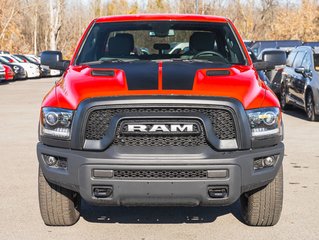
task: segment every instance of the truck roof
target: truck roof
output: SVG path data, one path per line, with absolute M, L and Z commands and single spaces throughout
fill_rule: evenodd
M 122 21 L 156 21 L 167 20 L 186 21 L 198 21 L 215 22 L 219 22 L 224 23 L 228 22 L 228 19 L 224 17 L 207 15 L 185 14 L 137 14 L 135 15 L 118 15 L 102 17 L 96 19 L 95 21 L 99 23 L 117 21 L 115 22 Z

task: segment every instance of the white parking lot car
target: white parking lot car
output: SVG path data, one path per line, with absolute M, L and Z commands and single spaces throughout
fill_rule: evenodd
M 49 67 L 47 66 L 41 65 L 42 68 L 50 71 L 50 76 L 59 76 L 61 75 L 61 71 L 59 70 L 49 69 Z M 32 59 L 36 61 L 40 64 L 41 64 L 41 62 L 39 58 L 39 57 L 36 56 L 31 54 L 29 54 L 25 55 L 25 56 Z
M 35 78 L 40 77 L 40 70 L 38 66 L 34 64 L 25 62 L 21 59 L 17 57 L 12 56 L 8 54 L 1 54 L 0 56 L 12 63 L 14 63 L 24 68 L 27 74 L 27 78 Z

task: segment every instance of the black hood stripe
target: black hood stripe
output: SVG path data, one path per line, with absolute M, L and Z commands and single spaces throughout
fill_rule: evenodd
M 229 71 L 221 70 L 223 71 L 217 70 L 218 68 L 228 68 L 231 66 L 227 64 L 220 64 L 196 62 L 159 62 L 144 61 L 142 62 L 129 62 L 111 63 L 107 63 L 92 65 L 91 67 L 95 69 L 122 69 L 125 73 L 128 89 L 129 90 L 157 90 L 161 88 L 164 90 L 192 90 L 193 88 L 196 72 L 201 69 L 216 69 L 216 70 L 209 70 L 207 74 L 209 76 L 216 76 L 229 75 Z M 95 71 L 96 75 L 102 74 L 101 72 Z
M 158 90 L 158 63 L 154 62 L 121 62 L 119 63 L 105 63 L 97 65 L 90 66 L 95 69 L 103 68 L 114 69 L 119 69 L 124 71 L 125 73 L 128 89 L 129 90 Z
M 225 65 L 209 63 L 189 62 L 169 62 L 167 63 L 163 63 L 163 90 L 192 90 L 193 88 L 196 72 L 201 69 L 225 68 L 229 68 L 229 65 Z

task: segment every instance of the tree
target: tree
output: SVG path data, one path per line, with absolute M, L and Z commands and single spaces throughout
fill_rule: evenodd
M 243 38 L 254 40 L 270 40 L 299 39 L 305 41 L 318 41 L 319 29 L 319 0 L 302 0 L 298 1 L 280 0 L 234 0 L 228 1 L 220 0 L 66 0 L 0 0 L 0 50 L 7 50 L 13 53 L 37 53 L 49 49 L 60 49 L 67 58 L 71 57 L 77 42 L 90 21 L 94 18 L 106 15 L 149 13 L 168 13 L 173 12 L 189 14 L 195 13 L 196 1 L 198 1 L 198 14 L 204 14 L 225 16 L 233 20 Z
M 101 16 L 102 12 L 102 1 L 100 0 L 93 0 L 91 4 L 91 9 L 93 16 L 93 18 L 96 18 Z
M 64 0 L 49 0 L 49 6 L 50 26 L 50 30 L 49 34 L 50 40 L 50 49 L 53 50 L 57 50 L 57 42 L 58 36 L 62 26 L 62 11 L 64 4 Z

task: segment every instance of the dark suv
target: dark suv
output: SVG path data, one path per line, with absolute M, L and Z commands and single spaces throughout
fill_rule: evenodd
M 303 109 L 306 111 L 308 119 L 312 121 L 319 120 L 319 73 L 318 75 L 319 67 L 319 48 L 314 48 L 307 46 L 300 46 L 293 50 L 288 57 L 286 66 L 283 71 L 282 75 L 281 92 L 281 105 L 283 109 L 287 109 L 290 105 L 294 105 Z

